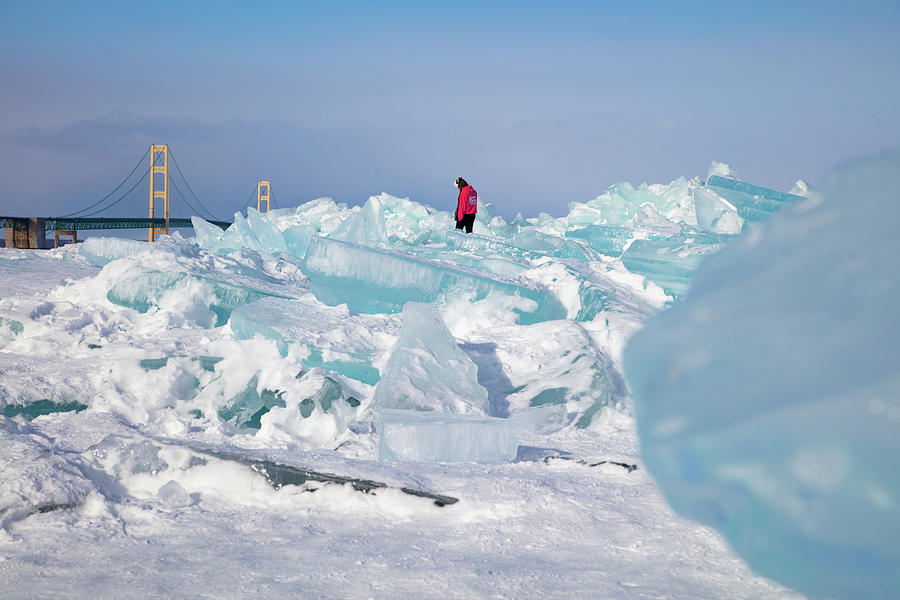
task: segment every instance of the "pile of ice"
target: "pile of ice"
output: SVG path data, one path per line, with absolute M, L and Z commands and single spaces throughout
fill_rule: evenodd
M 166 436 L 186 436 L 211 441 L 229 438 L 246 447 L 331 448 L 389 459 L 503 461 L 515 459 L 516 437 L 604 427 L 629 410 L 618 363 L 624 340 L 655 312 L 684 294 L 699 263 L 741 234 L 745 222 L 800 198 L 730 179 L 713 184 L 681 178 L 667 185 L 617 184 L 592 201 L 571 204 L 567 216 L 503 219 L 483 204 L 471 236 L 454 230 L 451 214 L 383 193 L 352 209 L 326 198 L 262 214 L 250 208 L 225 230 L 194 217 L 195 238 L 165 237 L 153 244 L 112 238 L 91 238 L 77 248 L 46 254 L 87 274 L 52 284 L 39 302 L 21 302 L 12 297 L 0 299 L 0 374 L 16 374 L 3 378 L 2 403 L 7 416 L 29 418 L 44 412 L 85 409 L 113 413 L 126 422 Z M 42 258 L 13 252 L 19 270 Z
M 677 511 L 719 529 L 756 571 L 816 597 L 891 598 L 900 591 L 900 475 L 900 354 L 895 347 L 900 336 L 900 275 L 895 262 L 900 254 L 900 204 L 895 183 L 900 177 L 900 157 L 895 154 L 841 168 L 824 186 L 821 196 L 756 227 L 748 236 L 710 259 L 699 269 L 687 299 L 655 317 L 628 345 L 624 363 L 633 394 L 645 462 Z M 723 183 L 753 216 L 751 199 L 740 182 Z M 757 198 L 755 211 L 766 204 Z

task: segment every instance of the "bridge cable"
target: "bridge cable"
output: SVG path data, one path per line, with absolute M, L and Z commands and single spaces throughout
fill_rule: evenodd
M 278 205 L 277 200 L 275 196 L 273 188 L 272 188 L 270 184 L 269 189 L 270 195 L 272 199 L 272 201 L 276 209 L 279 209 Z
M 187 188 L 197 202 L 213 220 L 219 220 L 200 200 L 193 191 L 180 168 L 171 149 L 170 148 L 169 153 L 176 168 Z M 198 216 L 201 212 L 197 210 Z M 186 197 L 184 201 L 187 201 Z
M 64 215 L 59 218 L 69 218 L 92 209 L 105 201 L 123 186 L 131 177 L 145 159 L 150 150 L 150 145 L 127 177 L 108 194 L 104 198 L 85 208 L 70 214 Z M 91 214 L 96 214 L 107 209 L 103 209 Z
M 78 218 L 85 218 L 93 216 L 98 214 L 114 206 L 127 197 L 137 186 L 141 184 L 150 172 L 153 167 L 148 167 L 141 178 L 126 192 L 115 201 L 111 204 L 105 207 L 93 212 Z
M 244 207 L 250 206 L 253 201 L 254 197 L 258 198 L 258 184 L 254 186 L 248 199 Z
M 199 211 L 180 190 L 170 174 L 169 181 L 177 193 L 188 206 L 197 216 L 201 216 Z M 219 220 L 214 217 L 213 218 L 214 221 Z

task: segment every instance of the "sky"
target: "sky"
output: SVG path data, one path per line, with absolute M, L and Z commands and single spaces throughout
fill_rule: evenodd
M 382 191 L 449 211 L 456 205 L 455 177 L 464 176 L 503 217 L 567 214 L 570 201 L 587 202 L 618 181 L 667 183 L 680 176 L 705 178 L 712 161 L 729 162 L 743 180 L 787 191 L 801 177 L 815 186 L 829 169 L 844 161 L 900 145 L 900 2 L 885 2 L 470 2 L 434 3 L 408 2 L 67 2 L 0 0 L 0 216 L 63 216 L 101 200 L 131 172 L 151 143 L 168 144 L 183 174 L 182 196 L 199 199 L 212 218 L 227 219 L 253 196 L 258 179 L 269 179 L 279 207 L 293 206 L 325 195 L 353 206 Z M 146 216 L 148 187 L 143 184 L 102 216 Z M 192 212 L 176 194 L 172 210 L 179 217 Z

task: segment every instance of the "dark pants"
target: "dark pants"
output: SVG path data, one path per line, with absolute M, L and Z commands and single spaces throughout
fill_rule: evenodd
M 474 221 L 476 216 L 474 213 L 464 215 L 462 220 L 456 220 L 456 229 L 461 229 L 465 228 L 467 234 L 472 232 Z

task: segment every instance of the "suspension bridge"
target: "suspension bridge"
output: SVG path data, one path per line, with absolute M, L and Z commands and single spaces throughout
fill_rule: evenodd
M 232 223 L 218 219 L 202 202 L 192 190 L 168 144 L 151 144 L 128 175 L 106 196 L 78 211 L 57 217 L 0 216 L 0 228 L 5 231 L 6 246 L 10 248 L 49 248 L 47 233 L 52 231 L 54 246 L 59 246 L 61 237 L 70 237 L 73 242 L 77 241 L 78 231 L 101 230 L 148 229 L 148 241 L 154 241 L 159 234 L 169 234 L 170 229 L 194 228 L 190 218 L 175 218 L 171 209 L 177 196 L 191 214 L 198 216 L 224 229 Z M 125 211 L 128 204 L 123 204 L 149 177 L 149 217 L 109 217 L 110 209 Z M 270 180 L 258 180 L 250 197 L 241 209 L 250 204 L 255 195 L 259 212 L 268 212 L 272 204 L 277 205 Z M 136 175 L 149 156 L 149 164 L 141 177 L 135 180 Z M 174 169 L 170 172 L 170 162 Z M 188 193 L 182 192 L 182 186 Z

